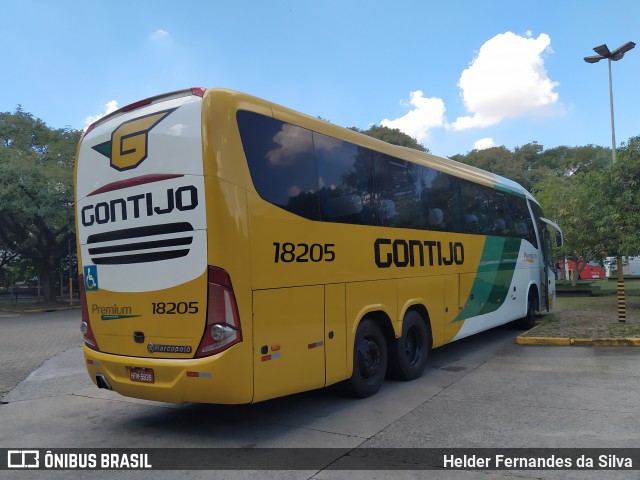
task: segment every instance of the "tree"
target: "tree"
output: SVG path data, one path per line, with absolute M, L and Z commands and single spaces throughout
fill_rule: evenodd
M 611 150 L 607 148 L 591 145 L 579 147 L 573 147 L 561 146 L 546 150 L 541 153 L 538 161 L 539 165 L 545 167 L 557 176 L 565 176 L 594 171 L 601 171 L 609 167 L 611 163 Z
M 564 246 L 557 252 L 560 256 L 573 258 L 575 266 L 571 284 L 576 285 L 580 274 L 589 262 L 602 259 L 609 245 L 609 231 L 603 224 L 601 206 L 606 200 L 607 192 L 603 184 L 603 176 L 601 172 L 595 171 L 582 174 L 563 177 L 552 175 L 547 177 L 537 184 L 538 191 L 537 198 L 541 203 L 547 216 L 556 220 L 563 231 L 564 239 Z
M 351 127 L 350 129 L 377 139 L 396 145 L 410 148 L 424 152 L 430 151 L 427 149 L 415 139 L 397 129 L 392 129 L 384 126 L 374 125 L 366 130 L 361 130 L 356 127 Z
M 73 202 L 73 165 L 76 148 L 81 132 L 70 129 L 51 129 L 42 120 L 35 118 L 18 107 L 14 113 L 0 113 L 0 199 L 0 251 L 31 263 L 37 271 L 44 294 L 45 301 L 51 301 L 53 297 L 54 272 L 64 259 L 68 260 L 70 245 L 75 246 Z
M 464 155 L 455 155 L 451 157 L 452 159 L 511 179 L 517 181 L 521 171 L 515 163 L 514 155 L 510 150 L 503 146 L 498 146 L 480 150 L 475 149 Z
M 454 155 L 452 159 L 459 161 L 510 179 L 516 181 L 528 190 L 531 190 L 534 184 L 539 178 L 543 177 L 546 171 L 540 172 L 536 166 L 537 162 L 537 156 L 543 147 L 533 142 L 522 147 L 517 147 L 513 153 L 504 146 L 495 147 L 479 150 L 473 150 L 465 155 Z
M 482 150 L 473 150 L 465 155 L 454 155 L 452 159 L 480 168 L 516 181 L 536 195 L 540 183 L 550 176 L 565 177 L 592 171 L 600 171 L 608 167 L 611 162 L 611 154 L 610 149 L 590 145 L 582 147 L 573 147 L 561 146 L 546 150 L 537 141 L 515 148 L 513 153 L 504 146 L 494 147 Z
M 604 180 L 607 193 L 606 197 L 608 201 L 600 207 L 604 224 L 609 231 L 611 251 L 619 256 L 636 256 L 640 251 L 640 136 L 632 138 L 617 151 L 617 162 L 607 169 Z
M 606 201 L 601 206 L 603 227 L 609 231 L 609 238 L 610 254 L 616 255 L 618 270 L 618 319 L 621 323 L 626 321 L 626 302 L 625 295 L 622 257 L 636 255 L 640 252 L 640 231 L 638 227 L 640 223 L 640 137 L 632 137 L 619 151 L 617 162 L 604 172 L 603 177 L 607 192 Z

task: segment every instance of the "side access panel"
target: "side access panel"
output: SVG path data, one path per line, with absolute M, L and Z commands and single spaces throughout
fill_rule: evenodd
M 324 305 L 324 286 L 308 286 L 254 291 L 253 295 L 254 315 L 253 324 L 254 342 L 254 402 L 323 387 L 325 382 Z
M 347 378 L 347 373 L 346 340 L 347 336 L 346 327 L 346 289 L 345 284 L 329 284 L 325 286 L 325 338 L 326 386 L 339 382 Z
M 453 274 L 455 275 L 444 275 L 445 291 L 444 297 L 445 299 L 444 316 L 445 318 L 446 342 L 450 342 L 457 334 L 461 327 L 462 323 L 457 319 L 461 310 L 460 289 L 461 291 L 461 279 L 464 275 Z

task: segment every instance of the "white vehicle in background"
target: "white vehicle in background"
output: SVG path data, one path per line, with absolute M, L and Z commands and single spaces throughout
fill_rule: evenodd
M 640 276 L 640 256 L 633 256 L 631 257 L 622 257 L 623 265 L 623 276 Z M 617 264 L 616 257 L 606 257 L 604 264 L 607 278 L 617 278 Z

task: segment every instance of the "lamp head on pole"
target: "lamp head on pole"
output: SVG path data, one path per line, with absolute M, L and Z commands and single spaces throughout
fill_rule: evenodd
M 596 63 L 605 58 L 605 57 L 598 55 L 596 56 L 590 56 L 584 57 L 584 61 L 588 63 Z
M 599 55 L 605 58 L 611 57 L 611 53 L 609 49 L 606 44 L 604 44 L 593 48 L 594 51 Z
M 611 121 L 612 143 L 612 162 L 616 163 L 616 153 L 615 130 L 614 121 L 613 98 L 611 63 L 613 61 L 617 61 L 623 58 L 625 53 L 626 53 L 634 48 L 636 44 L 630 41 L 611 51 L 609 50 L 608 46 L 604 44 L 594 47 L 593 49 L 598 55 L 583 57 L 584 61 L 588 63 L 596 63 L 603 59 L 608 59 L 609 81 L 609 91 L 610 103 Z
M 616 61 L 621 59 L 624 55 L 624 54 L 633 49 L 636 45 L 634 42 L 629 41 L 612 52 L 611 53 L 612 60 Z
M 588 63 L 596 63 L 603 59 L 608 59 L 612 61 L 617 61 L 624 57 L 624 54 L 633 49 L 637 45 L 633 42 L 630 41 L 612 51 L 610 51 L 606 44 L 600 45 L 592 49 L 599 55 L 594 56 L 590 56 L 584 57 L 584 61 Z

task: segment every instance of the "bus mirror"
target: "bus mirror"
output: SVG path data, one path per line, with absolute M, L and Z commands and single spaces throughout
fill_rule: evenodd
M 556 246 L 558 247 L 562 247 L 563 245 L 563 237 L 562 232 L 560 228 L 556 223 L 545 218 L 540 217 L 540 220 L 547 225 L 551 227 L 556 233 Z

